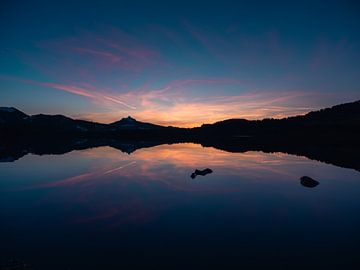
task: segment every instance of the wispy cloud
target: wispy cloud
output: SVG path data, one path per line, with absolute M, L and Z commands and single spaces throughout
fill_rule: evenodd
M 319 94 L 310 94 L 305 92 L 288 93 L 284 92 L 260 93 L 249 93 L 232 96 L 223 96 L 204 98 L 198 98 L 191 101 L 174 101 L 170 106 L 162 107 L 156 104 L 156 97 L 149 95 L 146 100 L 148 107 L 141 111 L 136 111 L 134 116 L 145 121 L 155 122 L 159 124 L 189 127 L 198 126 L 204 123 L 209 123 L 230 118 L 262 119 L 270 117 L 275 118 L 279 118 L 294 115 L 304 114 L 314 108 L 314 104 L 307 106 L 303 106 L 302 99 L 310 99 L 315 97 Z M 319 95 L 318 98 L 322 97 Z
M 234 95 L 218 95 L 214 94 L 207 96 L 193 94 L 198 87 L 223 86 L 229 84 L 237 86 L 247 86 L 248 82 L 229 78 L 207 78 L 180 80 L 175 80 L 154 89 L 146 84 L 136 89 L 127 89 L 119 91 L 98 88 L 90 84 L 75 85 L 58 83 L 40 82 L 15 78 L 10 78 L 26 83 L 48 88 L 59 90 L 87 98 L 103 105 L 106 110 L 101 112 L 80 112 L 72 116 L 77 118 L 108 123 L 115 121 L 125 116 L 130 115 L 142 121 L 152 122 L 158 124 L 185 127 L 191 127 L 198 126 L 204 123 L 210 123 L 230 118 L 260 119 L 267 118 L 279 118 L 303 114 L 318 108 L 325 96 L 329 99 L 329 94 L 313 91 L 248 91 Z
M 41 82 L 13 77 L 5 76 L 0 76 L 0 78 L 5 79 L 16 80 L 16 81 L 28 84 L 36 85 L 41 87 L 50 88 L 67 92 L 72 94 L 89 98 L 95 101 L 102 102 L 113 103 L 117 105 L 121 105 L 129 109 L 134 110 L 137 108 L 129 104 L 117 97 L 105 94 L 103 90 L 93 87 L 85 88 L 72 85 L 63 84 L 46 82 Z
M 91 54 L 97 56 L 103 57 L 110 60 L 110 61 L 115 63 L 116 62 L 120 61 L 122 59 L 121 57 L 114 54 L 106 51 L 102 51 L 86 48 L 74 48 L 74 51 L 81 53 L 87 54 Z
M 297 91 L 289 92 L 285 91 L 265 92 L 250 92 L 237 95 L 227 96 L 222 96 L 200 97 L 192 99 L 184 99 L 180 92 L 170 91 L 165 87 L 160 89 L 149 91 L 129 92 L 125 95 L 127 100 L 131 100 L 137 104 L 137 109 L 128 113 L 142 121 L 146 121 L 164 125 L 168 125 L 184 127 L 191 127 L 198 126 L 204 123 L 210 123 L 230 118 L 262 119 L 265 118 L 280 118 L 289 116 L 305 114 L 311 110 L 317 108 L 317 104 L 324 96 L 323 94 L 314 92 L 310 93 L 302 91 Z M 98 113 L 87 113 L 76 116 L 85 119 L 96 119 L 102 122 L 113 122 L 124 116 L 124 111 L 112 110 L 108 112 Z M 305 107 L 303 104 L 309 104 Z
M 95 89 L 95 91 L 91 91 L 87 89 L 82 88 L 70 85 L 66 85 L 54 83 L 45 83 L 33 82 L 33 83 L 41 86 L 60 90 L 74 94 L 87 97 L 98 101 L 106 101 L 110 102 L 127 107 L 128 109 L 132 109 L 134 110 L 137 108 L 133 106 L 116 97 L 111 96 L 104 94 L 103 94 Z
M 185 20 L 182 25 L 187 35 L 180 30 L 174 31 L 165 27 L 151 26 L 148 34 L 152 38 L 146 38 L 146 33 L 141 37 L 118 29 L 108 28 L 104 31 L 93 33 L 83 31 L 72 37 L 36 42 L 38 54 L 31 54 L 32 58 L 24 57 L 24 62 L 29 63 L 46 79 L 41 81 L 12 78 L 10 79 L 48 89 L 53 89 L 83 97 L 91 101 L 88 111 L 83 110 L 70 116 L 78 118 L 108 123 L 125 116 L 130 115 L 142 121 L 147 121 L 159 124 L 186 127 L 192 127 L 229 118 L 261 119 L 270 117 L 277 118 L 306 113 L 311 110 L 330 105 L 333 100 L 326 91 L 318 92 L 299 85 L 300 91 L 294 91 L 294 79 L 288 74 L 271 79 L 271 75 L 242 77 L 231 71 L 244 68 L 252 70 L 258 60 L 267 65 L 257 66 L 257 72 L 271 73 L 273 64 L 286 67 L 292 56 L 292 52 L 276 32 L 264 33 L 258 36 L 242 36 L 235 27 L 222 33 L 195 26 Z M 166 50 L 156 44 L 152 36 L 155 32 L 167 41 L 171 40 L 178 50 L 186 52 L 185 61 L 181 61 L 176 57 L 167 55 Z M 213 64 L 226 66 L 230 71 L 224 69 L 219 76 L 210 75 L 214 68 L 195 70 L 194 58 L 203 63 Z M 313 68 L 322 67 L 325 57 L 314 58 Z M 347 44 L 340 43 L 339 49 L 347 48 Z M 281 78 L 281 83 L 273 83 Z M 270 82 L 267 89 L 266 79 Z M 335 103 L 340 101 L 339 94 Z M 176 63 L 175 67 L 168 63 Z

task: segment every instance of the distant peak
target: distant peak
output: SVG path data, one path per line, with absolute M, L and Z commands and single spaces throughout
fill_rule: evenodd
M 132 121 L 136 121 L 136 119 L 135 119 L 130 116 L 126 117 L 128 118 L 124 118 L 125 120 Z
M 18 110 L 13 107 L 0 107 L 0 111 L 10 112 L 10 113 L 18 111 Z
M 125 117 L 121 119 L 120 120 L 113 123 L 110 124 L 112 125 L 120 125 L 133 126 L 138 124 L 139 122 L 135 119 L 130 116 L 126 117 Z

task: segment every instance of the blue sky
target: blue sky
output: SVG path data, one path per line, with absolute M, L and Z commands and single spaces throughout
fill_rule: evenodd
M 0 12 L 0 105 L 5 106 L 14 106 L 29 114 L 40 113 L 63 114 L 78 118 L 106 122 L 110 122 L 129 115 L 141 120 L 167 125 L 194 126 L 227 118 L 242 118 L 257 119 L 302 114 L 310 110 L 359 99 L 360 51 L 360 5 L 353 1 L 253 1 L 249 3 L 237 1 L 2 1 Z

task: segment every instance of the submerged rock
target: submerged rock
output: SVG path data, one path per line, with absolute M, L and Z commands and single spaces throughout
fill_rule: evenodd
M 304 176 L 300 178 L 300 181 L 301 185 L 302 185 L 309 188 L 313 188 L 317 186 L 318 184 L 319 186 L 319 182 L 315 180 L 308 176 Z
M 213 172 L 211 169 L 207 168 L 203 170 L 200 170 L 196 169 L 194 173 L 191 174 L 191 178 L 193 179 L 198 175 L 204 176 Z

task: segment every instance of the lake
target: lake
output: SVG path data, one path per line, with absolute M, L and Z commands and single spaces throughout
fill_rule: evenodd
M 360 269 L 360 172 L 354 169 L 343 168 L 298 156 L 281 153 L 268 153 L 253 151 L 234 153 L 190 143 L 184 143 L 143 148 L 129 154 L 107 146 L 75 151 L 60 155 L 27 155 L 13 162 L 0 162 L 0 247 L 2 261 L 16 260 L 30 265 L 32 269 L 265 269 Z M 314 187 L 304 186 L 299 179 L 307 175 L 320 183 Z M 203 175 L 191 175 L 197 169 L 202 170 L 207 168 L 213 172 Z

